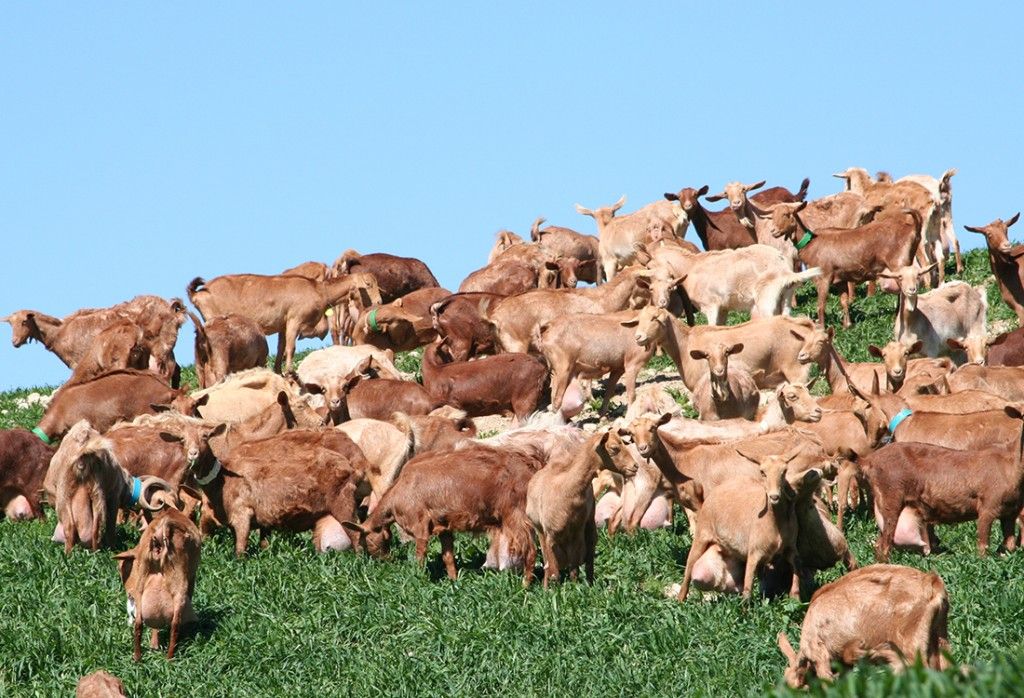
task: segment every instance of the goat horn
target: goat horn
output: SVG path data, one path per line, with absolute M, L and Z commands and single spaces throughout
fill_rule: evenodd
M 141 479 L 141 493 L 139 502 L 142 507 L 151 511 L 159 511 L 166 505 L 166 501 L 158 504 L 154 503 L 151 498 L 157 493 L 147 494 L 151 488 L 156 488 L 157 491 L 164 490 L 170 493 L 174 492 L 173 487 L 164 479 L 154 476 L 146 476 Z

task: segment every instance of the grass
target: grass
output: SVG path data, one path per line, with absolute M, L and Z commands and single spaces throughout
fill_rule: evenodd
M 195 601 L 201 624 L 182 641 L 175 661 L 147 649 L 140 664 L 131 662 L 131 631 L 126 621 L 123 592 L 110 550 L 95 554 L 76 549 L 68 558 L 49 539 L 54 523 L 52 511 L 45 522 L 0 524 L 0 696 L 69 696 L 78 677 L 102 667 L 119 676 L 132 696 L 249 695 L 513 694 L 518 695 L 789 695 L 780 684 L 784 662 L 775 645 L 775 634 L 784 629 L 796 643 L 806 605 L 787 599 L 744 602 L 730 596 L 682 604 L 663 598 L 662 587 L 680 579 L 691 538 L 681 515 L 674 529 L 598 539 L 596 585 L 567 583 L 547 593 L 537 587 L 524 591 L 513 574 L 481 571 L 483 543 L 460 535 L 456 547 L 461 576 L 453 583 L 444 578 L 435 541 L 425 570 L 416 566 L 411 545 L 400 545 L 389 560 L 373 561 L 351 554 L 315 555 L 308 534 L 272 535 L 270 546 L 241 561 L 233 558 L 231 536 L 223 530 L 204 543 Z M 813 685 L 812 695 L 855 696 L 922 696 L 1019 695 L 1024 681 L 1024 626 L 1017 617 L 1024 604 L 1024 554 L 978 558 L 974 551 L 974 524 L 939 528 L 946 551 L 928 558 L 896 552 L 893 562 L 936 571 L 944 578 L 951 598 L 950 633 L 955 663 L 974 667 L 968 675 L 912 669 L 900 676 L 867 665 L 849 672 L 831 686 Z M 878 297 L 855 302 L 857 327 L 837 335 L 842 349 L 859 360 L 865 344 L 885 342 L 891 332 L 891 298 Z M 0 426 L 33 426 L 42 410 L 16 406 L 31 389 L 0 395 Z M 864 511 L 848 524 L 848 539 L 860 563 L 870 563 L 877 530 Z M 988 274 L 972 252 L 966 276 L 976 284 Z M 121 549 L 134 545 L 139 533 L 123 526 Z M 403 371 L 416 372 L 417 357 L 399 356 Z M 821 584 L 839 577 L 839 568 L 817 576 Z M 838 303 L 830 303 L 830 323 L 838 324 Z M 800 295 L 802 312 L 813 302 L 806 289 Z M 989 306 L 994 319 L 1004 319 L 1004 308 Z

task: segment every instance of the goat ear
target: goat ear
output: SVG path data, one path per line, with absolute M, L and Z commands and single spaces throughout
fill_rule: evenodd
M 867 349 L 869 354 L 877 358 L 882 358 L 883 354 L 881 349 L 875 345 L 868 345 Z
M 968 231 L 984 235 L 987 234 L 985 230 L 979 227 L 970 226 L 964 225 L 964 229 Z
M 589 209 L 582 207 L 578 202 L 575 206 L 576 211 L 582 215 L 593 216 L 593 211 Z
M 171 411 L 171 406 L 167 404 L 161 404 L 151 403 L 150 407 L 154 412 L 159 413 Z
M 660 426 L 664 425 L 671 421 L 673 417 L 672 413 L 667 412 L 662 414 L 658 421 L 657 420 L 657 425 Z
M 873 371 L 872 376 L 871 395 L 876 396 L 880 394 L 878 373 Z
M 753 184 L 747 185 L 744 186 L 744 191 L 748 192 L 753 191 L 759 189 L 765 185 L 766 180 L 762 180 Z
M 638 326 L 639 322 L 639 318 L 628 319 L 630 320 L 621 321 L 620 324 L 625 327 L 633 327 Z
M 744 347 L 744 343 L 736 343 L 731 346 L 727 348 L 727 354 L 731 355 L 739 353 L 743 351 Z
M 302 386 L 305 392 L 312 394 L 323 394 L 324 391 L 322 386 L 312 383 L 304 383 Z
M 1024 418 L 1024 404 L 1007 404 L 1004 408 L 1004 412 L 1012 418 L 1017 419 Z
M 1018 212 L 1008 220 L 1005 224 L 1007 228 L 1008 228 L 1015 224 L 1018 220 L 1020 216 L 1020 212 Z
M 667 200 L 672 201 L 678 201 L 680 197 L 676 194 L 672 193 L 665 192 L 663 197 Z
M 227 423 L 222 422 L 217 425 L 208 433 L 207 438 L 212 438 L 218 436 L 222 434 L 226 431 L 228 426 Z
M 923 346 L 923 342 L 920 340 L 916 340 L 908 349 L 908 353 L 913 354 L 918 353 L 922 350 Z
M 965 350 L 966 348 L 963 343 L 959 340 L 954 338 L 950 338 L 946 340 L 947 346 L 952 349 L 957 350 Z
M 790 332 L 791 335 L 801 341 L 805 341 L 805 335 L 802 335 L 794 330 L 791 329 Z
M 712 202 L 716 202 L 726 198 L 724 192 L 718 194 L 705 197 L 707 201 Z
M 341 523 L 342 527 L 354 533 L 361 534 L 365 534 L 369 532 L 361 525 L 355 522 L 351 521 L 342 521 Z
M 707 358 L 707 353 L 703 351 L 699 350 L 692 350 L 689 352 L 692 359 L 697 360 L 702 360 Z
M 804 386 L 810 391 L 817 382 L 821 377 L 821 373 L 808 381 Z
M 168 432 L 163 432 L 159 432 L 159 437 L 162 441 L 170 443 L 176 442 L 180 442 L 184 441 L 183 437 L 180 435 Z

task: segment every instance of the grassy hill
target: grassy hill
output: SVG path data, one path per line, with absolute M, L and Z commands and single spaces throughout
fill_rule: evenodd
M 461 576 L 453 583 L 444 578 L 435 541 L 425 570 L 416 566 L 411 545 L 399 546 L 388 561 L 373 561 L 354 554 L 316 555 L 307 535 L 272 535 L 270 546 L 241 561 L 233 558 L 231 534 L 225 529 L 204 543 L 195 602 L 201 625 L 181 642 L 174 662 L 148 650 L 139 664 L 131 662 L 131 631 L 125 616 L 125 597 L 110 550 L 94 554 L 77 548 L 68 558 L 49 540 L 55 521 L 52 511 L 45 522 L 0 524 L 0 695 L 71 695 L 77 677 L 103 667 L 122 678 L 131 696 L 254 695 L 534 694 L 539 695 L 761 695 L 779 690 L 784 663 L 774 638 L 783 629 L 796 641 L 806 605 L 788 599 L 745 604 L 733 596 L 679 603 L 662 597 L 662 588 L 681 579 L 690 537 L 683 516 L 672 530 L 599 538 L 596 585 L 567 583 L 547 593 L 538 586 L 524 592 L 516 575 L 478 570 L 485 551 L 483 541 L 460 535 L 456 547 Z M 915 668 L 898 677 L 875 667 L 858 667 L 830 687 L 815 686 L 812 693 L 842 696 L 929 695 L 1020 695 L 1024 684 L 1024 626 L 1017 617 L 1024 605 L 1024 554 L 979 558 L 974 551 L 975 526 L 971 523 L 939 529 L 946 550 L 928 558 L 896 552 L 892 562 L 938 571 L 951 596 L 950 635 L 955 662 L 974 669 L 938 675 Z M 866 345 L 890 340 L 895 298 L 881 295 L 854 302 L 854 329 L 838 332 L 837 345 L 852 360 L 867 360 Z M 41 408 L 17 406 L 29 389 L 0 394 L 0 427 L 32 427 L 41 416 Z M 877 528 L 863 510 L 853 517 L 846 532 L 858 562 L 870 564 Z M 1017 320 L 990 286 L 990 324 L 1008 330 Z M 968 254 L 964 280 L 984 284 L 990 273 L 983 251 Z M 801 313 L 811 313 L 814 292 L 807 287 L 800 293 Z M 138 532 L 122 527 L 122 547 L 134 545 Z M 839 326 L 838 301 L 829 304 L 829 324 Z M 817 577 L 822 584 L 840 576 L 838 567 Z M 414 371 L 416 358 L 408 355 L 401 368 Z

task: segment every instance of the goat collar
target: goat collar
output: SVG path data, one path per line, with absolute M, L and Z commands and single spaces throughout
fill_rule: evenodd
M 137 505 L 142 494 L 142 480 L 137 477 L 132 477 L 132 487 L 130 495 L 130 506 L 134 507 Z
M 34 434 L 47 445 L 51 445 L 52 441 L 47 435 L 40 427 L 36 426 L 30 430 Z
M 378 308 L 374 308 L 368 315 L 367 320 L 368 326 L 373 332 L 378 333 L 381 331 L 379 326 L 377 322 L 377 314 Z
M 910 408 L 904 408 L 897 413 L 896 413 L 889 423 L 888 428 L 889 432 L 894 435 L 896 430 L 901 423 L 913 413 Z
M 220 472 L 222 468 L 221 462 L 215 458 L 214 464 L 208 474 L 202 478 L 198 477 L 195 478 L 197 484 L 202 487 L 207 485 L 215 479 Z
M 814 238 L 814 234 L 810 230 L 805 227 L 803 237 L 798 241 L 795 244 L 796 249 L 800 250 L 807 246 Z

